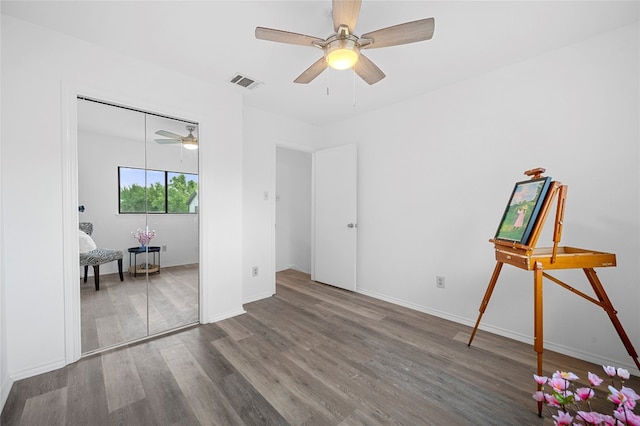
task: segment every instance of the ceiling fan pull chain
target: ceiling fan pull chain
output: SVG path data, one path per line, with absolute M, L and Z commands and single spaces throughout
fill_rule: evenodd
M 331 73 L 327 73 L 325 74 L 326 92 L 326 96 L 328 96 L 330 95 L 329 84 L 329 74 Z

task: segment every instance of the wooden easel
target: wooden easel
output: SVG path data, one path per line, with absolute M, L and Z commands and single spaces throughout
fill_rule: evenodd
M 638 355 L 617 316 L 617 312 L 613 307 L 594 269 L 596 267 L 616 267 L 616 258 L 614 254 L 569 247 L 558 247 L 561 237 L 567 189 L 566 185 L 553 181 L 545 198 L 527 245 L 507 241 L 491 239 L 495 246 L 496 265 L 479 309 L 479 315 L 468 343 L 470 347 L 486 308 L 504 263 L 534 272 L 534 349 L 537 353 L 537 374 L 542 377 L 543 355 L 543 276 L 564 288 L 601 307 L 605 310 L 629 354 L 633 359 L 636 366 L 640 369 Z M 596 299 L 574 288 L 543 271 L 561 269 L 575 269 L 582 268 L 597 298 Z M 537 241 L 551 208 L 553 201 L 557 196 L 557 205 L 553 236 L 553 246 L 546 248 L 535 248 Z M 540 178 L 546 169 L 538 168 L 524 172 L 533 179 Z M 543 402 L 538 402 L 538 415 L 541 416 Z M 539 384 L 538 391 L 543 388 Z

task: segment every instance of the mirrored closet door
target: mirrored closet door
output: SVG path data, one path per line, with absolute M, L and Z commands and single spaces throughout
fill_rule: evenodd
M 199 253 L 198 230 L 198 124 L 86 99 L 78 99 L 78 190 L 80 229 L 91 233 L 88 239 L 81 234 L 89 246 L 80 243 L 80 264 L 89 265 L 84 283 L 85 266 L 81 266 L 81 346 L 83 355 L 198 322 L 199 307 L 198 286 Z M 119 272 L 120 264 L 122 269 L 122 280 Z

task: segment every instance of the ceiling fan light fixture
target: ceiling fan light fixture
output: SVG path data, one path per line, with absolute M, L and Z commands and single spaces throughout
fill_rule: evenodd
M 343 70 L 351 68 L 355 65 L 359 58 L 358 47 L 356 39 L 349 36 L 345 38 L 341 38 L 330 42 L 325 49 L 325 58 L 328 65 L 332 68 L 338 70 Z
M 188 136 L 182 139 L 183 146 L 185 149 L 194 150 L 198 149 L 198 139 L 193 136 L 192 132 L 196 130 L 196 126 L 190 125 L 186 126 L 186 128 L 189 132 Z
M 198 149 L 198 146 L 197 141 L 193 140 L 184 140 L 183 142 L 183 146 L 185 149 L 194 150 Z

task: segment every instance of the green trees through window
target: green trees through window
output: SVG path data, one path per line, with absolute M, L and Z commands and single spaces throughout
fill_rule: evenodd
M 198 213 L 198 175 L 186 173 L 118 167 L 119 185 L 119 213 Z

